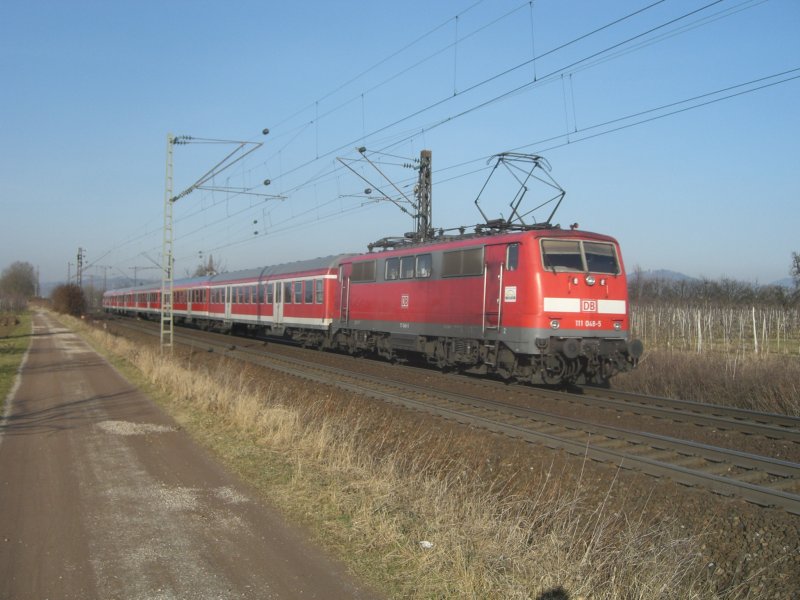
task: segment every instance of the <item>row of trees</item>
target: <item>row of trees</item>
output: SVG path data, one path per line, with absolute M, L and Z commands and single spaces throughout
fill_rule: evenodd
M 701 279 L 684 279 L 680 280 L 648 277 L 635 272 L 628 277 L 629 295 L 632 302 L 640 304 L 654 304 L 700 306 L 709 305 L 738 307 L 739 306 L 770 306 L 786 308 L 800 306 L 800 286 L 793 289 L 776 285 L 765 286 L 724 278 L 719 280 Z
M 30 263 L 17 261 L 13 263 L 0 274 L 0 311 L 18 312 L 26 308 L 30 300 L 37 295 L 38 279 L 35 268 Z M 52 294 L 53 308 L 59 312 L 79 316 L 86 312 L 86 298 L 82 289 L 73 283 L 56 287 Z

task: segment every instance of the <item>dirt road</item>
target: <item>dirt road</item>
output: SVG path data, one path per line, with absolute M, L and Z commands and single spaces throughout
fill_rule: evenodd
M 174 422 L 77 337 L 44 313 L 34 317 L 33 342 L 5 420 L 0 426 L 0 599 L 117 598 L 121 599 L 290 598 L 371 598 L 375 595 L 354 583 L 340 566 L 308 542 L 300 531 L 294 530 L 191 441 Z

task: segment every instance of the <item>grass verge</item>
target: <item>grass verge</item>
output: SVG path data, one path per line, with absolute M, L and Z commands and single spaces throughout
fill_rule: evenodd
M 498 440 L 424 418 L 406 418 L 405 412 L 276 374 L 265 374 L 206 354 L 164 358 L 157 352 L 70 320 L 69 324 L 131 374 L 131 368 L 184 427 L 293 519 L 307 525 L 321 542 L 345 560 L 357 574 L 395 598 L 526 598 L 659 599 L 713 598 L 706 584 L 695 576 L 697 549 L 668 519 L 655 520 L 627 512 L 619 504 L 600 500 L 588 477 L 562 478 L 560 471 L 546 468 L 532 475 L 508 473 L 499 478 L 487 460 Z
M 25 353 L 31 341 L 31 313 L 23 313 L 18 315 L 0 315 L 0 416 L 3 413 L 7 396 L 13 385 L 16 375 Z

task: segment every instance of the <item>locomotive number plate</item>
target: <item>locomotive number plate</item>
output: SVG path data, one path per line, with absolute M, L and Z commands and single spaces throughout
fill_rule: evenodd
M 602 320 L 588 320 L 576 319 L 575 324 L 576 327 L 597 328 L 602 328 Z
M 401 296 L 401 308 L 406 309 L 409 307 L 409 296 L 408 294 L 404 294 L 402 295 Z

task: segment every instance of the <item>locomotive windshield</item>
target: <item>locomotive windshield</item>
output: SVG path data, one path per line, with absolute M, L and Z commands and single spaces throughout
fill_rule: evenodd
M 541 244 L 544 267 L 549 270 L 563 272 L 589 272 L 609 274 L 618 274 L 620 271 L 615 248 L 611 243 L 576 240 L 542 240 Z

